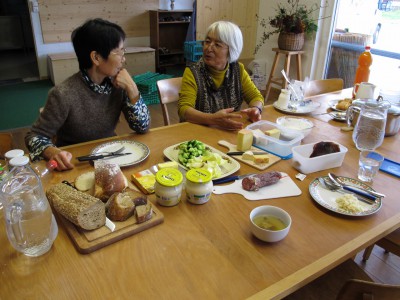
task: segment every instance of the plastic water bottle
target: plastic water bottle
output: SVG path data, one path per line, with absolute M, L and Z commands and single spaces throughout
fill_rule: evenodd
M 41 180 L 43 186 L 46 188 L 51 179 L 52 174 L 50 173 L 55 169 L 56 169 L 58 165 L 56 161 L 54 160 L 49 160 L 51 161 L 47 161 L 44 165 L 42 161 L 36 162 L 31 164 L 31 167 L 39 177 Z
M 28 256 L 39 256 L 49 251 L 58 233 L 58 227 L 45 194 L 39 177 L 32 169 L 29 164 L 29 158 L 25 156 L 10 159 L 10 165 L 14 166 L 7 177 L 0 185 L 0 198 L 3 204 L 4 218 L 6 225 L 7 236 L 12 246 L 18 251 Z
M 355 76 L 354 84 L 358 84 L 362 82 L 368 82 L 370 73 L 370 69 L 369 69 L 372 64 L 373 61 L 372 56 L 370 50 L 370 46 L 366 46 L 364 51 L 359 57 L 358 61 L 358 65 Z M 357 91 L 357 87 L 353 93 L 353 98 L 355 98 L 355 95 Z

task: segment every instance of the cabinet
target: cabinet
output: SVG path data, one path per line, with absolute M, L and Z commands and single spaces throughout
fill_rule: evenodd
M 184 44 L 189 26 L 190 21 L 192 14 L 192 10 L 176 10 L 172 11 L 158 10 L 150 10 L 150 46 L 156 50 L 156 66 L 157 72 L 166 72 L 167 67 L 173 67 L 180 66 L 184 67 L 185 63 L 184 54 Z

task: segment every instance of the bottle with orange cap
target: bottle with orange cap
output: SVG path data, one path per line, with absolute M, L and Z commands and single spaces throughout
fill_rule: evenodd
M 358 61 L 358 65 L 355 76 L 354 84 L 355 88 L 353 90 L 353 97 L 354 99 L 358 88 L 358 86 L 356 86 L 362 82 L 368 82 L 370 73 L 370 69 L 369 69 L 372 64 L 373 58 L 372 60 L 371 50 L 370 46 L 366 46 L 364 51 L 359 57 Z

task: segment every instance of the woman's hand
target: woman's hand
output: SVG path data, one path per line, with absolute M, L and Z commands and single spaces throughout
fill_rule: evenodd
M 56 147 L 49 147 L 44 150 L 43 155 L 45 159 L 49 161 L 53 160 L 57 162 L 57 166 L 56 170 L 58 171 L 62 171 L 71 169 L 75 166 L 71 163 L 72 158 L 72 154 L 70 152 L 62 150 Z
M 129 73 L 126 69 L 121 69 L 118 73 L 114 78 L 113 81 L 113 85 L 118 88 L 121 88 L 126 91 L 127 94 L 133 105 L 139 98 L 140 94 L 138 89 L 135 83 Z
M 239 130 L 243 128 L 243 120 L 241 114 L 234 112 L 234 108 L 227 108 L 229 109 L 224 109 L 220 110 L 212 115 L 213 124 L 228 130 Z
M 252 122 L 256 122 L 261 120 L 261 115 L 260 110 L 256 107 L 252 107 L 245 109 L 241 110 L 241 112 L 247 114 L 248 119 Z

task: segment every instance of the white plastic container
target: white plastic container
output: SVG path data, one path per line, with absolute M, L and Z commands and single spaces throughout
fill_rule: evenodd
M 340 148 L 340 152 L 333 153 L 310 158 L 313 148 L 316 143 L 309 144 L 293 147 L 292 152 L 293 150 L 292 166 L 303 174 L 307 174 L 327 169 L 339 167 L 342 165 L 345 156 L 348 150 L 347 148 L 336 142 L 332 142 L 337 144 Z M 329 142 L 328 140 L 324 142 Z
M 194 204 L 203 204 L 209 201 L 213 190 L 213 186 L 212 177 L 211 173 L 205 169 L 190 169 L 186 174 L 186 189 L 187 201 Z
M 167 168 L 159 170 L 156 174 L 156 180 L 154 188 L 155 193 L 158 204 L 165 206 L 172 206 L 176 205 L 180 202 L 182 190 L 182 185 L 183 177 L 182 173 L 178 170 L 174 168 Z
M 263 120 L 251 124 L 246 127 L 247 129 L 254 130 L 260 129 L 263 133 L 268 130 L 275 129 L 279 129 L 281 132 L 279 139 L 266 135 L 257 138 L 256 142 L 254 145 L 259 148 L 281 157 L 281 158 L 288 159 L 292 153 L 292 148 L 300 144 L 304 136 L 301 132 L 294 130 L 288 129 L 278 125 L 278 124 Z

